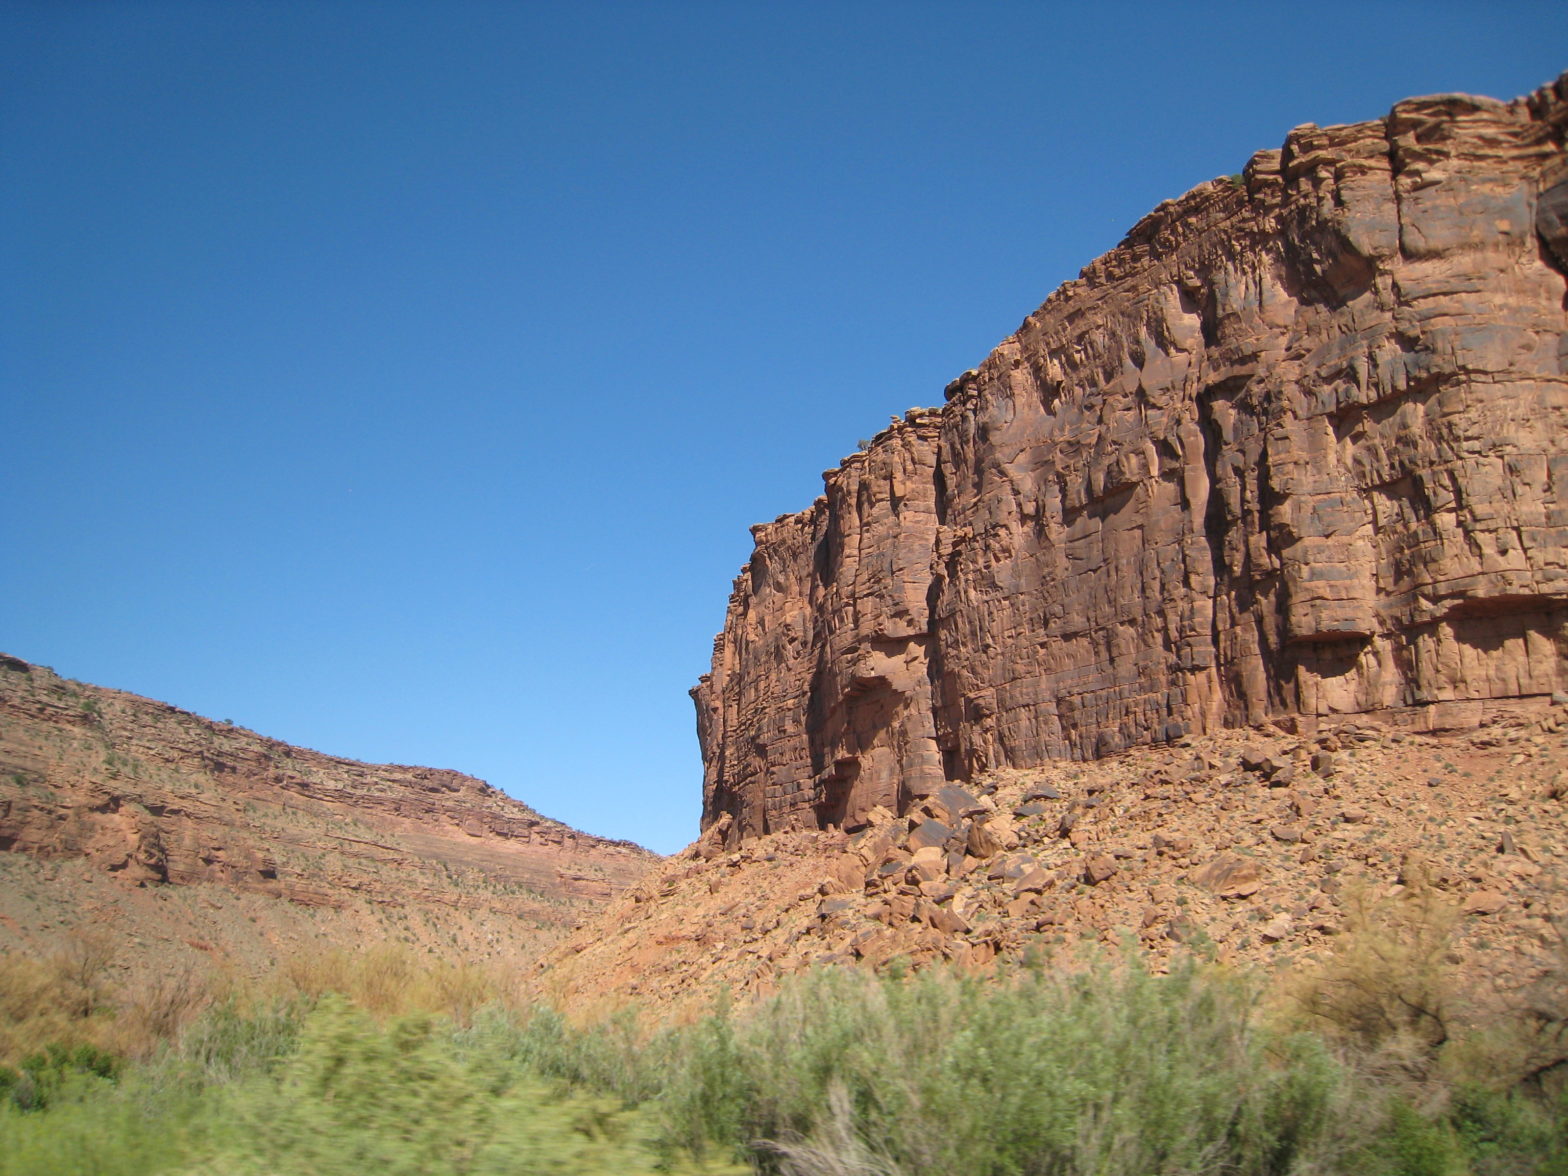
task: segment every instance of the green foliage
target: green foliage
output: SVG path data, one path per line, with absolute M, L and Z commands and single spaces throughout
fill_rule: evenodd
M 51 1042 L 43 1051 L 27 1056 L 20 1064 L 21 1075 L 13 1090 L 13 1100 L 25 1108 L 46 1105 L 52 1096 L 76 1079 L 113 1081 L 122 1066 L 119 1058 L 88 1043 L 69 1045 Z
M 26 1111 L 0 1103 L 0 1176 L 152 1176 L 173 1172 L 184 1158 L 189 1130 L 190 1100 L 166 1104 L 150 1115 L 146 1106 L 116 1090 L 106 1097 L 101 1089 L 90 1096 L 78 1090 L 39 1111 Z
M 1554 1071 L 1522 1081 L 1433 1065 L 1418 1075 L 1384 1066 L 1385 1037 L 1273 1031 L 1258 1015 L 1251 986 L 1236 976 L 1194 962 L 1154 976 L 1131 960 L 1060 969 L 1041 957 L 1014 973 L 986 978 L 934 971 L 881 979 L 850 969 L 801 976 L 768 1003 L 738 1012 L 722 998 L 701 1022 L 652 1030 L 631 1012 L 579 1030 L 554 1011 L 493 1004 L 466 1013 L 445 995 L 433 1002 L 453 1012 L 408 1011 L 390 964 L 376 956 L 352 985 L 358 995 L 293 988 L 270 999 L 237 997 L 210 1005 L 158 1054 L 131 1063 L 75 1039 L 37 1050 L 0 1075 L 0 1176 L 101 1173 L 111 1176 L 348 1176 L 770 1172 L 790 1176 L 1450 1176 L 1559 1176 L 1568 1170 L 1568 1095 Z
M 254 1176 L 500 1176 L 523 1172 L 547 1176 L 635 1176 L 655 1173 L 730 1176 L 745 1169 L 698 1162 L 658 1143 L 648 1115 L 608 1097 L 552 1084 L 515 1061 L 516 1030 L 499 1018 L 465 1031 L 427 1015 L 402 1016 L 383 1025 L 340 997 L 329 996 L 302 1019 L 272 1009 L 247 1018 L 230 1007 L 207 1015 L 185 1051 L 143 1068 L 132 1083 L 91 1092 L 78 1083 L 32 1113 L 0 1107 L 0 1176 L 47 1176 L 82 1173 Z
M 279 1000 L 247 1010 L 231 999 L 212 1007 L 184 1032 L 177 1059 L 165 1059 L 165 1067 L 177 1068 L 185 1081 L 200 1085 L 225 1085 L 266 1070 L 297 1049 L 301 1027 L 309 1007 L 300 1000 Z
M 1553 1098 L 1536 1098 L 1519 1089 L 1497 1090 L 1469 1082 L 1455 1090 L 1449 1116 L 1477 1174 L 1481 1176 L 1557 1176 L 1568 1171 L 1568 1088 L 1560 1089 Z
M 1131 968 L 1098 968 L 1073 977 L 1027 974 L 1000 985 L 930 972 L 906 981 L 877 981 L 855 972 L 823 972 L 790 989 L 758 1016 L 732 1026 L 722 1011 L 689 1032 L 661 1104 L 676 1138 L 690 1141 L 706 1135 L 739 1144 L 765 1139 L 785 1171 L 830 1171 L 849 1152 L 858 1165 L 908 1174 L 1045 1172 L 1084 1173 L 1284 1172 L 1338 1145 L 1332 1126 L 1346 1115 L 1343 1073 L 1320 1045 L 1306 1038 L 1271 1043 L 1248 1028 L 1249 997 L 1242 985 L 1189 967 L 1162 978 Z
M 1416 1101 L 1387 1073 L 1381 1036 L 1338 1043 L 1315 1032 L 1271 1032 L 1257 1015 L 1250 988 L 1235 976 L 1191 963 L 1157 977 L 1131 963 L 1052 973 L 1042 964 L 1001 980 L 934 973 L 877 979 L 849 969 L 804 976 L 768 1004 L 740 1015 L 721 1004 L 701 1023 L 640 1038 L 629 1019 L 574 1032 L 555 1014 L 537 1015 L 517 1031 L 514 1050 L 538 1070 L 633 1101 L 649 1100 L 667 1144 L 698 1150 L 724 1143 L 763 1169 L 796 1176 L 1050 1173 L 1070 1176 L 1360 1174 L 1391 1176 L 1539 1176 L 1567 1171 L 1568 1110 L 1523 1091 L 1476 1087 L 1447 1105 L 1441 1084 Z
M 463 1051 L 446 1025 L 422 1014 L 400 1018 L 382 1026 L 338 997 L 329 997 L 305 1020 L 297 1050 L 272 1074 L 235 1088 L 224 1106 L 225 1137 L 201 1159 L 199 1170 L 267 1174 L 424 1176 L 448 1173 L 652 1173 L 661 1156 L 641 1115 L 608 1099 L 556 1089 L 507 1062 L 505 1044 L 469 1037 Z M 697 1171 L 677 1164 L 669 1171 Z
M 613 1094 L 631 1105 L 657 1096 L 667 1080 L 669 1065 L 677 1064 L 667 1055 L 672 1039 L 668 1034 L 648 1044 L 634 1011 L 626 1010 L 585 1031 L 574 1031 L 559 1013 L 546 1007 L 531 1011 L 511 1047 L 518 1060 L 545 1077 Z
M 1449 1124 L 1424 1117 L 1402 1099 L 1394 1099 L 1383 1130 L 1367 1149 L 1358 1168 L 1372 1176 L 1466 1176 L 1469 1170 L 1463 1161 L 1457 1137 Z

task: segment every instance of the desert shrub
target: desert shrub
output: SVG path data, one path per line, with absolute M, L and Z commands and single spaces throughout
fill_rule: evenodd
M 927 973 L 906 981 L 877 980 L 851 970 L 813 974 L 752 1015 L 737 1019 L 722 1011 L 681 1034 L 658 1105 L 671 1136 L 689 1145 L 710 1136 L 750 1149 L 759 1161 L 787 1172 L 1008 1173 L 1282 1173 L 1347 1152 L 1356 1120 L 1342 1069 L 1322 1044 L 1308 1037 L 1272 1038 L 1250 1027 L 1251 996 L 1240 982 L 1188 966 L 1158 978 L 1131 964 L 1064 975 L 1025 974 L 997 984 L 951 974 Z
M 117 953 L 116 941 L 109 931 L 101 927 L 79 927 L 71 932 L 49 960 L 50 966 L 60 987 L 60 998 L 75 1017 L 87 1018 L 107 1003 L 109 988 L 108 970 Z
M 69 1002 L 61 999 L 57 978 L 44 961 L 21 955 L 0 956 L 0 1059 L 14 1067 L 23 1057 L 44 1047 L 47 1042 L 68 1040 L 78 1035 L 77 1019 L 68 1008 Z
M 1510 994 L 1500 1011 L 1471 1028 L 1444 1056 L 1445 1067 L 1452 1082 L 1509 1087 L 1518 1085 L 1547 1100 L 1568 1094 L 1568 936 L 1563 915 L 1549 920 L 1553 948 L 1541 973 L 1527 986 Z
M 116 981 L 112 969 L 117 945 L 100 927 L 69 931 L 52 951 L 42 957 L 20 954 L 0 956 L 0 1061 L 14 1065 L 22 1058 L 52 1045 L 90 1045 L 122 1056 L 145 1057 L 167 1044 L 210 999 L 210 982 L 190 968 L 144 973 L 128 981 Z
M 1366 1078 L 1367 1095 L 1382 1106 L 1361 1166 L 1368 1172 L 1480 1176 L 1531 1176 L 1568 1172 L 1568 950 L 1526 990 L 1503 997 L 1495 992 L 1466 990 L 1449 954 L 1458 910 L 1425 882 L 1420 871 L 1409 869 L 1405 894 L 1375 902 L 1366 892 L 1350 896 L 1348 924 L 1328 962 L 1299 978 L 1293 997 L 1312 1023 L 1343 1049 Z
M 11 1102 L 23 1110 L 45 1107 L 64 1089 L 73 1083 L 112 1082 L 121 1070 L 121 1059 L 88 1043 L 65 1044 L 52 1042 L 43 1050 L 22 1059 L 17 1077 L 11 1088 Z
M 656 1148 L 644 1116 L 604 1097 L 562 1091 L 521 1070 L 500 1066 L 494 1050 L 458 1048 L 455 1037 L 429 1016 L 412 1015 L 378 1026 L 368 1014 L 335 997 L 326 999 L 305 1021 L 297 1050 L 271 1075 L 233 1087 L 222 1105 L 222 1134 L 193 1170 L 309 1176 L 374 1172 L 391 1176 L 453 1173 L 624 1174 L 668 1172 L 733 1171 L 737 1169 L 701 1168 Z
M 1568 1090 L 1559 1090 L 1554 1097 L 1541 1098 L 1519 1088 L 1503 1089 L 1466 1083 L 1453 1091 L 1449 1117 L 1476 1176 L 1555 1176 L 1568 1171 Z
M 147 1106 L 116 1091 L 111 1097 L 98 1090 L 95 1097 L 75 1089 L 42 1110 L 26 1111 L 0 1104 L 0 1176 L 158 1176 L 175 1170 L 187 1153 L 188 1107 L 164 1104 L 159 1113 L 149 1113 Z
M 45 959 L 21 954 L 0 956 L 0 1060 L 14 1064 L 52 1044 L 69 1046 L 81 1043 L 105 1046 L 112 1023 L 108 969 L 114 954 L 112 942 L 95 929 L 68 933 L 58 948 Z
M 775 1172 L 790 1176 L 1349 1176 L 1559 1176 L 1568 1170 L 1568 1095 L 1556 1069 L 1532 1072 L 1491 1060 L 1518 1056 L 1506 1035 L 1481 1039 L 1448 1011 L 1449 1039 L 1435 1043 L 1424 1015 L 1390 1031 L 1395 1012 L 1363 1014 L 1358 1001 L 1423 991 L 1401 976 L 1331 990 L 1351 1014 L 1309 1012 L 1314 1033 L 1260 1017 L 1254 986 L 1235 975 L 1189 962 L 1154 976 L 1133 960 L 1082 959 L 1059 971 L 1039 964 L 986 978 L 932 969 L 912 977 L 878 977 L 853 969 L 815 971 L 786 984 L 773 1000 L 742 1010 L 721 999 L 701 1021 L 662 1028 L 630 1011 L 581 1029 L 551 1009 L 520 1010 L 505 1000 L 473 1005 L 489 982 L 459 1000 L 430 982 L 421 960 L 395 953 L 342 958 L 337 980 L 317 964 L 273 988 L 239 986 L 171 1030 L 163 1049 L 126 1061 L 78 1036 L 32 1050 L 0 1075 L 0 1176 L 58 1173 L 161 1174 L 506 1173 Z M 83 1020 L 60 1008 L 69 1025 L 98 1025 L 104 1009 Z M 1450 990 L 1435 988 L 1446 1011 L 1458 1006 Z M 1418 975 L 1432 957 L 1412 948 Z M 1350 975 L 1336 959 L 1325 975 Z
M 267 1070 L 297 1049 L 301 1027 L 310 1006 L 301 999 L 280 999 L 248 1003 L 233 997 L 213 1006 L 186 1028 L 175 1050 L 161 1060 L 160 1070 L 169 1078 L 197 1087 L 228 1084 Z
M 1355 1170 L 1368 1176 L 1467 1176 L 1470 1170 L 1464 1161 L 1458 1138 L 1448 1122 L 1423 1115 L 1402 1098 L 1396 1098 L 1389 1104 L 1387 1117 L 1370 1143 L 1358 1156 Z
M 1347 919 L 1330 961 L 1302 977 L 1295 996 L 1300 1007 L 1322 1031 L 1357 1048 L 1364 1056 L 1377 1053 L 1414 1074 L 1423 1075 L 1452 1035 L 1460 998 L 1453 970 L 1447 959 L 1458 911 L 1436 889 L 1417 883 L 1399 897 L 1377 901 L 1367 890 L 1347 894 Z
M 672 1068 L 681 1063 L 671 1054 L 682 1033 L 676 1029 L 657 1034 L 645 1026 L 638 1010 L 629 1007 L 585 1028 L 575 1028 L 557 1010 L 542 1005 L 527 1011 L 509 1035 L 508 1048 L 511 1058 L 541 1076 L 613 1095 L 630 1105 L 653 1099 L 667 1084 Z M 492 1027 L 498 1018 L 490 1016 Z
M 279 1063 L 277 1076 L 265 1075 L 236 1090 L 227 1103 L 232 1130 L 209 1165 L 223 1171 L 348 1171 L 351 1163 L 390 1175 L 431 1171 L 455 1140 L 468 1141 L 480 1131 L 483 1110 L 478 1090 L 464 1083 L 459 1067 L 438 1046 L 427 1018 L 399 1020 L 380 1031 L 366 1013 L 329 996 L 306 1018 L 296 1049 Z
M 212 982 L 188 965 L 141 976 L 138 982 L 117 994 L 113 1031 L 108 1036 L 120 1053 L 134 1057 L 145 1057 L 177 1038 L 180 1033 L 212 999 Z
M 463 1023 L 485 1004 L 514 1004 L 516 987 L 499 970 L 464 961 L 435 960 L 401 943 L 383 942 L 355 952 L 337 950 L 299 954 L 286 959 L 280 964 L 275 991 L 314 999 L 334 992 L 379 1017 L 394 1017 L 415 1012 L 443 1014 Z
M 500 1019 L 458 1030 L 445 1020 L 418 1013 L 381 1022 L 335 995 L 298 1017 L 299 1003 L 263 1014 L 214 1009 L 197 1022 L 180 1051 L 141 1065 L 122 1083 L 64 1084 L 56 1097 L 32 1111 L 0 1106 L 0 1176 L 190 1176 L 220 1171 L 225 1176 L 426 1176 L 499 1176 L 525 1172 L 546 1176 L 636 1176 L 642 1174 L 738 1176 L 738 1166 L 699 1162 L 661 1143 L 647 1114 L 608 1097 L 550 1082 L 515 1062 L 516 1027 Z

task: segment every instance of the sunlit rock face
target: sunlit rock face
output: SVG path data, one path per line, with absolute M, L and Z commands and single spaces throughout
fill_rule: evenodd
M 447 917 L 479 916 L 499 927 L 568 927 L 639 878 L 658 858 L 634 844 L 595 837 L 548 818 L 478 779 L 447 769 L 363 763 L 300 748 L 132 694 L 65 680 L 48 669 L 0 653 L 0 850 L 56 861 L 80 860 L 133 887 L 203 886 L 328 909 L 368 902 L 382 908 L 445 912 Z
M 730 813 L 732 839 L 776 830 L 862 823 L 876 804 L 901 812 L 947 781 L 1278 718 L 1308 726 L 1324 715 L 1367 712 L 1426 729 L 1476 723 L 1492 701 L 1541 699 L 1568 688 L 1568 174 L 1568 75 L 1514 103 L 1454 94 L 1410 99 L 1376 122 L 1292 130 L 1280 150 L 1257 153 L 1240 176 L 1213 181 L 1155 209 L 1119 245 L 1057 291 L 976 369 L 950 384 L 944 408 L 912 410 L 825 476 L 825 493 L 805 511 L 754 528 L 755 553 L 736 581 L 710 672 L 693 691 L 705 765 L 705 826 Z

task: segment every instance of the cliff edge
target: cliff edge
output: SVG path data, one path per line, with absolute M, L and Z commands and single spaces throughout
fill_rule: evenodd
M 1369 715 L 1416 731 L 1474 727 L 1497 705 L 1544 707 L 1568 685 L 1568 75 L 1515 102 L 1451 94 L 1404 100 L 1380 121 L 1291 130 L 1281 150 L 1257 153 L 1240 176 L 1212 181 L 1152 211 L 1116 247 L 1058 290 L 981 364 L 949 385 L 943 408 L 911 410 L 824 476 L 826 492 L 805 511 L 754 527 L 755 553 L 736 581 L 710 670 L 693 691 L 704 763 L 704 829 L 727 818 L 728 842 L 784 830 L 865 826 L 877 805 L 902 814 L 949 783 L 1277 719 L 1308 736 L 1326 716 Z

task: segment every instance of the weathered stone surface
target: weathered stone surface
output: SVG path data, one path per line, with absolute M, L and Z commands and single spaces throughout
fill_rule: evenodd
M 853 955 L 869 966 L 923 967 L 942 959 L 980 964 L 1028 960 L 1049 947 L 1093 940 L 1115 947 L 1131 933 L 1153 961 L 1172 961 L 1195 949 L 1227 965 L 1283 971 L 1319 966 L 1368 909 L 1417 898 L 1454 913 L 1480 891 L 1472 914 L 1452 921 L 1451 966 L 1485 991 L 1536 977 L 1556 942 L 1543 920 L 1563 910 L 1562 864 L 1568 840 L 1568 805 L 1544 794 L 1568 764 L 1568 711 L 1508 702 L 1492 706 L 1479 740 L 1472 731 L 1418 732 L 1365 743 L 1346 720 L 1306 738 L 1274 728 L 1220 731 L 1191 737 L 1186 748 L 1137 747 L 1105 760 L 996 771 L 974 784 L 977 793 L 988 785 L 1002 815 L 1042 783 L 1058 789 L 1067 804 L 1089 795 L 1108 799 L 1098 808 L 1080 808 L 1075 840 L 1058 838 L 1052 821 L 1027 821 L 1010 830 L 1016 845 L 984 860 L 932 848 L 900 855 L 895 874 L 846 895 L 856 902 L 821 919 L 821 883 L 832 861 L 853 857 L 882 830 L 868 831 L 849 854 L 836 831 L 798 830 L 768 834 L 713 862 L 678 855 L 558 950 L 538 976 L 539 990 L 569 1007 L 613 998 L 682 1002 L 694 1017 L 709 1006 L 716 983 L 747 999 L 772 993 L 779 978 L 827 955 Z M 1252 782 L 1237 788 L 1227 772 L 1188 779 L 1187 763 L 1234 766 L 1248 744 L 1287 764 L 1329 738 L 1350 746 L 1332 783 L 1305 774 L 1298 791 L 1285 795 Z M 1085 866 L 1100 857 L 1116 875 L 1090 887 Z M 936 909 L 950 909 L 969 930 L 941 931 Z M 1302 842 L 1280 841 L 1271 828 L 1282 823 L 1302 826 Z M 931 877 L 910 883 L 914 858 L 931 863 Z M 1338 818 L 1347 806 L 1364 810 L 1367 820 L 1349 825 Z M 1299 800 L 1312 800 L 1310 816 L 1286 817 Z
M 1482 890 L 1473 893 L 1467 897 L 1463 906 L 1463 911 L 1468 914 L 1492 915 L 1504 909 L 1508 903 L 1506 896 L 1494 890 Z
M 924 847 L 942 847 L 955 836 L 955 829 L 935 819 L 927 819 L 916 826 L 909 832 L 908 843 L 911 849 L 918 850 Z
M 1223 898 L 1240 898 L 1256 893 L 1262 886 L 1262 875 L 1255 861 L 1226 852 L 1190 874 L 1190 880 L 1195 884 Z
M 825 476 L 825 494 L 807 510 L 754 528 L 755 553 L 737 581 L 710 672 L 694 691 L 705 764 L 705 824 L 733 813 L 732 840 L 783 829 L 861 825 L 874 804 L 902 812 L 952 781 L 1275 719 L 1370 713 L 1426 730 L 1474 724 L 1489 700 L 1548 697 L 1568 686 L 1568 324 L 1564 314 L 1568 77 L 1512 104 L 1454 94 L 1408 100 L 1372 123 L 1291 130 L 1281 150 L 1256 154 L 1239 184 L 1216 180 L 1154 210 L 1114 249 L 1056 292 L 977 368 L 950 384 L 942 410 L 912 410 Z
M 928 808 L 936 810 L 935 815 L 949 825 L 956 826 L 965 818 L 983 815 L 989 811 L 974 795 L 963 788 L 951 784 L 940 789 L 927 802 Z
M 384 909 L 439 911 L 453 925 L 480 917 L 484 933 L 526 924 L 565 929 L 635 881 L 660 859 L 635 845 L 594 837 L 548 818 L 475 778 L 444 769 L 359 763 L 295 747 L 140 696 L 64 680 L 46 668 L 0 655 L 0 849 L 40 859 L 77 860 L 132 886 L 206 885 L 211 893 L 234 891 L 322 909 L 369 903 Z M 713 857 L 725 823 L 717 821 L 688 857 Z
M 1118 869 L 1117 865 L 1113 858 L 1103 854 L 1092 857 L 1085 862 L 1083 870 L 1083 880 L 1092 886 L 1108 880 L 1116 874 Z

